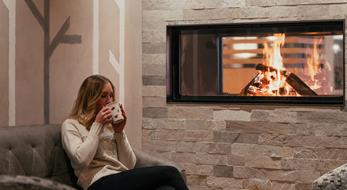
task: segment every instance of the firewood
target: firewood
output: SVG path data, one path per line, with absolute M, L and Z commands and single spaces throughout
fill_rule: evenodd
M 258 74 L 241 90 L 240 95 L 247 96 L 248 94 L 248 90 L 250 86 L 254 83 L 256 78 L 257 78 Z
M 256 66 L 256 70 L 263 71 L 268 71 L 273 72 L 277 71 L 277 69 L 273 67 L 264 65 L 265 64 L 257 64 Z M 286 73 L 286 71 L 284 70 L 282 70 L 280 71 L 282 75 L 285 75 Z
M 289 92 L 290 95 L 295 95 L 296 93 L 305 96 L 315 96 L 318 94 L 315 92 L 304 82 L 295 74 L 290 72 L 288 72 L 285 70 L 281 70 L 280 73 L 286 77 L 286 81 L 294 90 Z M 262 88 L 258 83 L 259 81 L 256 81 L 259 74 L 258 74 L 241 90 L 240 95 L 246 96 L 249 95 L 259 95 L 253 90 L 258 88 Z M 258 64 L 255 69 L 264 72 L 273 72 L 277 71 L 275 68 L 261 64 Z M 280 88 L 279 90 L 279 94 L 281 95 L 288 94 L 286 93 L 284 88 Z M 268 85 L 268 83 L 265 78 L 259 82 L 263 85 Z
M 296 75 L 294 73 L 290 73 L 287 77 L 286 75 L 286 82 L 293 87 L 296 91 L 298 93 L 301 95 L 306 96 L 304 95 L 312 96 L 316 96 L 317 94 L 304 82 Z

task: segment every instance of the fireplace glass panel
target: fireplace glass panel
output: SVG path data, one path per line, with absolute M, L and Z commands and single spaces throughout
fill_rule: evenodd
M 319 22 L 312 22 L 257 23 L 212 25 L 168 26 L 168 59 L 167 92 L 169 101 L 212 102 L 232 102 L 249 103 L 256 102 L 303 103 L 344 104 L 344 21 L 329 21 Z

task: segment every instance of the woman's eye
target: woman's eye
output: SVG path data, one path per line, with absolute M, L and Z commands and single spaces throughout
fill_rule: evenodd
M 101 97 L 102 98 L 113 98 L 113 92 L 112 94 L 110 93 L 104 93 L 106 94 L 102 94 Z

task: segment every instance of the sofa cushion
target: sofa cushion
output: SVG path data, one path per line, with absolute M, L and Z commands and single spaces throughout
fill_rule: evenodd
M 55 181 L 38 177 L 31 176 L 11 175 L 0 175 L 0 189 L 19 190 L 77 190 L 74 188 L 66 185 Z
M 17 175 L 34 176 L 49 179 L 73 186 L 76 181 L 73 171 L 70 165 L 70 162 L 63 149 L 61 144 L 60 125 L 45 125 L 41 126 L 26 126 L 4 127 L 0 127 L 0 175 Z
M 313 190 L 343 190 L 347 189 L 347 164 L 345 164 L 333 170 L 328 172 L 321 176 L 313 182 Z

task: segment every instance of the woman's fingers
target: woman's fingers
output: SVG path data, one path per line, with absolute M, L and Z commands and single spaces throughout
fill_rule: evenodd
M 125 111 L 122 104 L 120 105 L 122 106 L 120 106 L 122 114 L 124 118 L 125 121 L 127 118 Z
M 111 114 L 109 113 L 105 113 L 107 112 L 103 113 L 103 118 L 106 119 L 110 118 L 111 116 Z
M 103 107 L 101 110 L 102 113 L 104 113 L 108 111 L 109 111 L 111 110 L 107 107 Z
M 110 110 L 108 110 L 110 109 L 106 110 L 103 114 L 104 119 L 108 121 L 111 119 L 112 119 L 112 114 Z
M 105 123 L 111 122 L 112 118 L 112 114 L 110 109 L 106 107 L 103 107 L 99 112 L 97 118 L 95 119 L 99 122 L 104 124 Z

